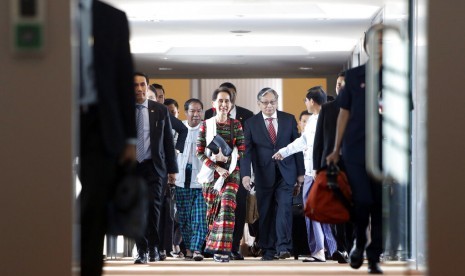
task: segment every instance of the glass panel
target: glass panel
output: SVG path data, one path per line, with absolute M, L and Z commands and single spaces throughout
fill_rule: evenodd
M 390 26 L 383 31 L 383 51 L 382 96 L 381 105 L 383 116 L 382 128 L 383 132 L 382 142 L 383 156 L 383 171 L 388 180 L 383 182 L 383 206 L 385 251 L 383 256 L 385 261 L 399 261 L 406 262 L 405 271 L 410 269 L 406 261 L 411 259 L 411 223 L 410 212 L 412 203 L 411 198 L 411 108 L 412 104 L 410 89 L 411 85 L 410 74 L 410 57 L 408 33 L 409 23 L 409 1 L 397 1 L 393 3 L 388 1 L 384 13 L 384 24 Z

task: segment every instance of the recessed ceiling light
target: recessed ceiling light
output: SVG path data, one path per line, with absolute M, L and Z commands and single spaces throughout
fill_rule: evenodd
M 313 56 L 307 56 L 306 59 L 315 59 L 315 57 Z
M 160 71 L 170 71 L 174 69 L 166 67 L 165 67 L 161 67 L 157 69 Z
M 311 70 L 314 68 L 310 67 L 299 67 L 300 70 Z
M 230 33 L 241 34 L 249 33 L 252 31 L 248 30 L 233 30 L 229 32 L 232 32 Z
M 166 57 L 163 57 L 164 60 L 168 60 L 170 58 Z

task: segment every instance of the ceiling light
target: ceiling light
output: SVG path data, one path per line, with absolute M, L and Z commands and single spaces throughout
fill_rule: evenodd
M 108 2 L 125 11 L 129 18 L 136 21 L 147 20 L 172 21 L 205 20 L 231 20 L 240 18 L 257 19 L 338 19 L 370 19 L 380 8 L 383 1 L 379 0 L 373 0 L 368 4 L 360 4 L 346 3 L 342 1 L 336 1 L 336 3 L 316 3 L 312 1 L 288 0 L 273 0 L 270 5 L 270 1 L 261 1 L 250 3 L 250 1 L 246 1 L 242 3 L 234 1 L 234 5 L 230 5 L 232 1 L 206 0 L 200 1 L 145 1 L 143 11 L 136 1 L 124 1 L 108 0 Z M 153 14 L 156 9 L 157 15 Z
M 158 70 L 161 71 L 169 71 L 174 70 L 172 68 L 164 67 L 159 67 Z
M 299 67 L 300 70 L 311 70 L 314 68 L 310 67 Z
M 248 30 L 233 30 L 229 32 L 237 34 L 244 34 L 252 32 Z

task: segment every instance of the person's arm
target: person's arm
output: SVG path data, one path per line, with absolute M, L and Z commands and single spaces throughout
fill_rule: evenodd
M 297 186 L 297 189 L 300 189 L 299 185 L 301 187 L 304 181 L 305 169 L 303 153 L 303 149 L 300 151 L 295 153 L 295 164 L 297 171 L 297 177 L 295 186 Z M 294 142 L 299 136 L 296 119 L 294 118 L 290 121 L 292 121 L 292 135 L 291 139 L 294 139 Z M 306 139 L 304 149 L 307 147 L 307 141 Z M 305 138 L 305 140 L 308 136 L 308 132 Z
M 326 105 L 323 105 L 320 111 L 317 122 L 314 141 L 313 146 L 313 170 L 317 170 L 320 169 L 323 156 L 324 142 L 324 123 L 326 111 Z
M 276 153 L 272 156 L 272 158 L 278 160 L 282 160 L 287 157 L 295 153 L 300 152 L 306 149 L 307 145 L 307 135 L 306 133 L 307 127 L 306 127 L 302 135 L 286 146 L 286 147 L 282 148 Z
M 239 159 L 243 157 L 245 153 L 245 148 L 244 134 L 242 126 L 240 121 L 239 120 L 235 120 L 234 135 L 234 140 L 235 138 L 234 145 L 237 147 L 239 155 Z
M 335 145 L 332 153 L 326 157 L 326 161 L 328 165 L 331 163 L 337 164 L 339 160 L 342 141 L 350 116 L 350 111 L 346 109 L 340 107 L 340 111 L 337 120 L 337 124 L 335 140 Z
M 178 138 L 176 142 L 175 149 L 182 153 L 184 149 L 184 145 L 188 134 L 188 128 L 183 124 L 181 120 L 177 119 L 176 117 L 171 114 L 170 115 L 170 119 L 173 131 L 174 129 L 178 134 Z
M 129 27 L 127 18 L 124 13 L 119 13 L 121 25 L 120 35 L 116 46 L 118 50 L 118 57 L 116 67 L 117 76 L 115 78 L 118 83 L 115 87 L 117 88 L 116 94 L 118 102 L 122 115 L 122 122 L 127 143 L 122 152 L 119 159 L 121 164 L 136 162 L 136 152 L 137 132 L 135 124 L 135 97 L 133 85 L 133 63 L 129 43 Z
M 165 160 L 167 168 L 169 180 L 173 180 L 171 176 L 174 174 L 178 173 L 178 169 L 176 157 L 176 152 L 174 146 L 174 141 L 172 133 L 172 129 L 170 117 L 170 114 L 167 108 L 163 106 L 162 111 L 166 121 L 163 131 L 163 146 L 165 153 Z M 174 183 L 173 181 L 169 183 Z
M 216 163 L 212 160 L 205 154 L 206 146 L 206 130 L 207 132 L 206 125 L 206 121 L 203 121 L 202 124 L 199 129 L 199 135 L 198 135 L 196 144 L 197 148 L 196 155 L 199 160 L 208 167 L 213 170 L 217 167 Z

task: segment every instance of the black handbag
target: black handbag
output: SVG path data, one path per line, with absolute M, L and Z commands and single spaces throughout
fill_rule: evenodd
M 107 234 L 112 235 L 122 235 L 134 239 L 142 237 L 145 233 L 147 222 L 147 217 L 148 203 L 146 182 L 143 178 L 135 173 L 135 165 L 128 165 L 121 169 L 121 175 L 113 194 L 108 205 L 108 223 Z
M 221 136 L 217 134 L 218 135 L 215 135 L 213 139 L 207 147 L 208 148 L 213 152 L 211 153 L 218 154 L 219 152 L 219 148 L 221 148 L 221 150 L 224 156 L 230 156 L 232 152 L 232 150 L 231 148 Z
M 219 153 L 219 149 L 221 148 L 222 154 L 225 156 L 229 156 L 232 154 L 233 150 L 230 146 L 220 135 L 216 134 L 213 139 L 209 144 L 207 147 L 209 149 L 213 152 L 211 153 L 217 154 Z M 233 122 L 230 118 L 231 122 L 230 125 L 231 143 L 233 143 Z

